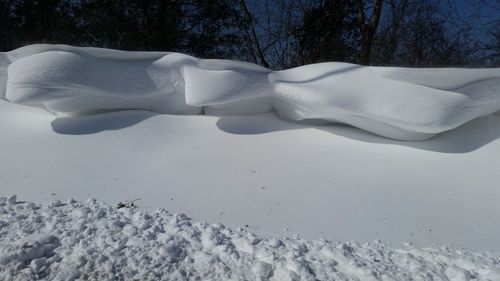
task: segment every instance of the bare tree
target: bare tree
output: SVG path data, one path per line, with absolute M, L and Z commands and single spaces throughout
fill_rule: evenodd
M 241 30 L 244 32 L 244 36 L 248 42 L 250 50 L 252 51 L 252 55 L 256 63 L 260 63 L 263 66 L 268 68 L 269 64 L 266 59 L 258 36 L 256 30 L 253 17 L 249 10 L 245 0 L 239 0 L 239 4 L 241 9 L 243 13 L 245 26 L 241 26 Z
M 11 41 L 10 36 L 13 28 L 9 28 L 9 24 L 11 23 L 10 13 L 12 8 L 12 1 L 6 0 L 2 0 L 4 1 L 0 1 L 0 32 L 2 35 L 0 39 L 0 50 L 4 50 L 9 48 L 10 46 L 9 41 Z
M 407 15 L 409 3 L 412 0 L 389 0 L 385 2 L 386 4 L 386 8 L 385 17 L 382 16 L 379 30 L 376 34 L 374 40 L 374 50 L 372 50 L 371 62 L 376 64 L 387 65 L 393 64 L 399 46 L 401 41 L 401 35 L 402 31 L 405 27 L 405 19 Z
M 500 66 L 500 26 L 496 26 L 490 33 L 490 41 L 486 44 L 485 48 L 488 52 L 487 59 L 489 62 L 489 66 Z
M 368 65 L 370 63 L 372 44 L 373 46 L 373 40 L 378 27 L 381 15 L 382 9 L 382 0 L 373 0 L 372 5 L 372 11 L 371 15 L 367 20 L 365 10 L 366 8 L 364 0 L 357 0 L 358 12 L 358 23 L 361 33 L 361 46 L 359 60 L 360 64 Z

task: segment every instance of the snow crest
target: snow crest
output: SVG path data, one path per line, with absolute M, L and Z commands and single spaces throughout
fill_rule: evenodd
M 147 52 L 127 52 L 107 49 L 81 48 L 62 45 L 32 45 L 5 53 L 0 53 L 0 96 L 11 102 L 41 107 L 53 113 L 77 115 L 124 109 L 143 109 L 160 113 L 177 114 L 248 115 L 274 111 L 282 118 L 295 121 L 321 120 L 348 124 L 382 136 L 403 140 L 425 140 L 441 132 L 452 129 L 478 117 L 494 113 L 500 109 L 500 68 L 484 69 L 420 69 L 385 67 L 369 67 L 343 63 L 323 63 L 304 66 L 282 71 L 273 71 L 253 64 L 234 61 L 200 59 L 177 53 Z
M 0 198 L 0 280 L 230 280 L 500 280 L 500 257 L 490 253 L 474 253 L 467 250 L 447 247 L 418 248 L 411 245 L 395 248 L 376 242 L 361 245 L 354 242 L 346 243 L 322 240 L 306 240 L 299 237 L 288 238 L 282 237 L 262 238 L 242 229 L 232 230 L 221 224 L 194 222 L 184 214 L 172 214 L 165 210 L 144 211 L 133 208 L 118 208 L 93 200 L 78 202 L 71 199 L 64 203 L 56 200 L 48 203 L 17 202 L 16 197 Z

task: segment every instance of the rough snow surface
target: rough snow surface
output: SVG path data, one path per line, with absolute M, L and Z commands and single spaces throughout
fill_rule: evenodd
M 92 199 L 85 202 L 55 200 L 49 203 L 39 204 L 19 201 L 15 196 L 0 198 L 0 280 L 230 280 L 455 280 L 500 280 L 500 256 L 487 252 L 480 253 L 444 246 L 440 247 L 420 248 L 407 244 L 399 248 L 389 247 L 378 241 L 362 244 L 321 240 L 306 240 L 297 236 L 292 238 L 280 237 L 261 238 L 243 229 L 232 230 L 221 224 L 209 224 L 202 222 L 194 222 L 184 214 L 172 214 L 163 209 L 147 211 L 131 208 L 117 208 Z
M 274 110 L 282 118 L 297 121 L 319 120 L 344 123 L 387 137 L 404 140 L 422 140 L 430 138 L 438 133 L 455 128 L 473 119 L 493 113 L 500 109 L 500 69 L 420 69 L 367 67 L 343 63 L 326 63 L 309 65 L 287 70 L 274 72 L 256 65 L 236 61 L 199 59 L 178 53 L 168 53 L 126 52 L 106 49 L 82 48 L 60 45 L 33 45 L 6 53 L 0 53 L 0 90 L 8 101 L 41 107 L 58 114 L 86 114 L 112 110 L 142 109 L 171 114 L 206 114 L 225 115 L 260 114 Z

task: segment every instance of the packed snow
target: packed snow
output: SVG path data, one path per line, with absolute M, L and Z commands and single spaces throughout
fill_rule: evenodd
M 170 114 L 198 114 L 203 112 L 214 115 L 262 114 L 273 110 L 284 119 L 305 122 L 318 120 L 348 124 L 382 136 L 403 140 L 426 140 L 437 134 L 457 127 L 473 119 L 494 113 L 500 109 L 500 69 L 422 69 L 367 67 L 343 63 L 326 63 L 309 65 L 282 71 L 271 71 L 256 65 L 236 61 L 200 59 L 177 53 L 167 53 L 127 52 L 103 49 L 82 48 L 60 45 L 32 45 L 6 53 L 0 54 L 1 82 L 3 96 L 11 102 L 42 107 L 51 112 L 58 114 L 81 115 L 113 110 L 141 109 Z
M 397 248 L 388 246 L 378 241 L 363 244 L 322 240 L 309 240 L 298 237 L 260 237 L 243 228 L 234 230 L 223 225 L 195 222 L 182 213 L 171 213 L 164 209 L 147 211 L 128 206 L 120 208 L 92 200 L 80 202 L 71 199 L 64 202 L 57 200 L 41 204 L 18 200 L 15 196 L 0 198 L 0 280 L 6 280 L 176 280 L 393 280 L 449 280 L 458 281 L 481 280 L 500 280 L 500 256 L 488 253 L 478 253 L 448 246 L 421 248 L 408 244 Z

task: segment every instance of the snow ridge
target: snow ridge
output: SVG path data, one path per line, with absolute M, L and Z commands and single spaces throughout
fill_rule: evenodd
M 0 198 L 0 280 L 230 280 L 500 280 L 500 257 L 490 253 L 474 253 L 466 250 L 447 247 L 418 248 L 409 244 L 397 249 L 377 242 L 360 245 L 354 242 L 346 243 L 322 240 L 306 240 L 299 237 L 288 238 L 284 237 L 262 238 L 242 229 L 232 230 L 223 225 L 194 222 L 183 214 L 171 214 L 165 210 L 146 211 L 130 208 L 118 208 L 93 200 L 78 202 L 71 200 L 63 203 L 57 200 L 42 204 L 19 202 L 15 196 Z
M 294 121 L 321 120 L 348 124 L 382 136 L 403 140 L 426 140 L 441 132 L 455 128 L 473 119 L 494 113 L 500 109 L 500 68 L 484 69 L 462 69 L 454 68 L 432 69 L 420 69 L 385 67 L 369 67 L 343 63 L 323 63 L 304 66 L 282 71 L 273 71 L 253 64 L 235 61 L 200 59 L 177 53 L 147 52 L 130 52 L 93 48 L 81 48 L 62 45 L 32 45 L 5 53 L 0 53 L 0 96 L 11 102 L 41 107 L 56 114 L 81 115 L 113 110 L 138 109 L 170 114 L 246 115 L 274 111 L 284 119 Z

